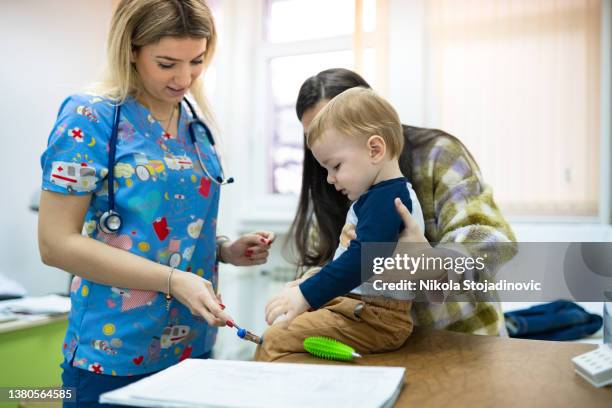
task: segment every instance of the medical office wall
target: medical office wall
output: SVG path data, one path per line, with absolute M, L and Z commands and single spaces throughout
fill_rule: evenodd
M 0 273 L 23 284 L 31 295 L 63 291 L 67 289 L 68 277 L 66 273 L 43 265 L 39 259 L 36 234 L 37 215 L 29 209 L 34 192 L 40 188 L 41 174 L 39 159 L 61 103 L 66 96 L 83 88 L 86 84 L 99 78 L 104 66 L 106 32 L 113 5 L 112 0 L 81 1 L 75 0 L 22 0 L 0 2 L 0 48 L 2 52 L 2 63 L 0 67 L 0 127 L 2 134 L 2 150 L 0 188 L 2 192 L 0 218 Z

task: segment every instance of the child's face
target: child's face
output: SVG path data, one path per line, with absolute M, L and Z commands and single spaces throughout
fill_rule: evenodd
M 333 185 L 337 190 L 344 194 L 352 201 L 357 199 L 372 186 L 379 168 L 370 160 L 370 153 L 365 141 L 341 134 L 334 129 L 329 129 L 311 146 L 312 153 L 321 166 L 328 170 L 327 182 Z

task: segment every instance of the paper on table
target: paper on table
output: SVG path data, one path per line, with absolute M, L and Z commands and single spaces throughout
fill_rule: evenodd
M 301 407 L 349 406 L 370 407 L 382 407 L 392 404 L 403 382 L 404 368 L 336 365 L 319 365 L 188 359 L 179 364 L 121 389 L 102 394 L 100 402 L 149 407 Z
M 4 276 L 4 275 L 0 274 L 0 297 L 22 297 L 26 295 L 26 290 L 22 285 L 15 281 Z
M 0 308 L 18 313 L 43 314 L 55 314 L 68 313 L 70 310 L 70 298 L 56 295 L 45 295 L 47 296 L 33 297 L 27 297 L 15 300 L 4 301 L 0 303 Z
M 1 310 L 0 308 L 0 323 L 8 322 L 12 321 L 17 320 L 19 316 L 7 310 Z

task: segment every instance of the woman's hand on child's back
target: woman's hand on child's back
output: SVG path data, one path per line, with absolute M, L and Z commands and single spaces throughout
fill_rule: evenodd
M 413 218 L 408 209 L 399 198 L 395 198 L 394 202 L 396 209 L 402 220 L 405 226 L 398 238 L 398 242 L 411 243 L 429 243 L 417 221 Z M 342 229 L 340 237 L 340 243 L 343 247 L 348 248 L 350 241 L 356 238 L 355 225 L 348 223 L 347 222 Z
M 276 296 L 269 300 L 265 308 L 266 321 L 270 326 L 280 316 L 284 314 L 286 317 L 287 322 L 291 322 L 294 318 L 307 311 L 310 307 L 310 306 L 302 294 L 298 284 L 291 286 L 287 286 Z
M 424 233 L 419 225 L 415 219 L 413 218 L 408 209 L 402 202 L 400 198 L 395 198 L 394 202 L 396 209 L 402 220 L 405 226 L 404 230 L 399 234 L 398 242 L 413 243 L 428 243 L 428 241 L 424 235 Z

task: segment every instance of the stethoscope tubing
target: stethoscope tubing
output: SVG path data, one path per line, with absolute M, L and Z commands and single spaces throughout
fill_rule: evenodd
M 109 143 L 108 170 L 108 191 L 109 207 L 109 211 L 114 211 L 114 206 L 115 202 L 114 197 L 114 166 L 116 157 L 116 150 L 118 134 L 118 129 L 120 120 L 121 104 L 118 104 L 115 108 L 114 113 L 113 126 Z
M 235 180 L 231 177 L 225 180 L 221 160 L 215 146 L 215 141 L 209 128 L 198 116 L 193 106 L 186 97 L 182 99 L 187 105 L 192 115 L 192 120 L 188 125 L 188 131 L 202 169 L 211 180 L 220 185 L 229 184 Z M 107 179 L 108 191 L 108 211 L 103 214 L 101 218 L 105 222 L 109 215 L 116 215 L 119 219 L 119 226 L 117 232 L 120 227 L 120 216 L 115 210 L 114 183 L 114 169 L 116 158 L 116 151 L 121 110 L 123 104 L 117 104 L 114 110 L 113 125 L 109 142 L 108 169 Z M 208 171 L 201 158 L 202 154 L 197 143 L 196 132 L 196 126 L 201 126 L 204 130 L 209 142 L 219 161 L 220 172 L 220 176 L 214 178 Z M 101 225 L 102 230 L 106 232 L 109 229 Z

